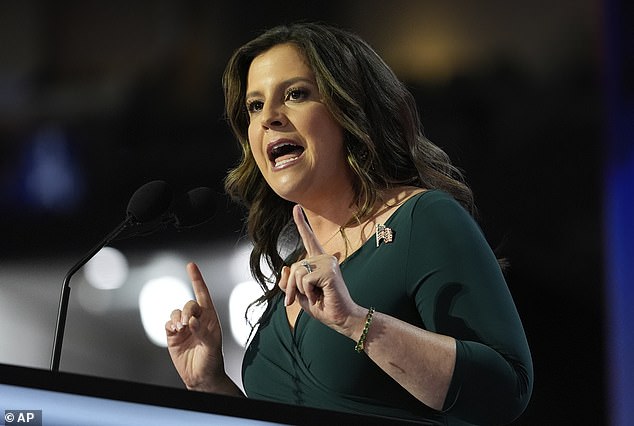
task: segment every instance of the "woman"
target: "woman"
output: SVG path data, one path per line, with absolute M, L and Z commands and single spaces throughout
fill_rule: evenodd
M 427 421 L 431 424 L 497 424 L 510 422 L 524 411 L 532 390 L 532 363 L 523 328 L 496 259 L 470 214 L 474 210 L 472 194 L 444 152 L 424 137 L 413 98 L 374 51 L 354 34 L 320 24 L 299 24 L 274 28 L 237 50 L 229 62 L 223 79 L 228 119 L 244 153 L 240 162 L 226 177 L 226 191 L 248 208 L 248 231 L 254 245 L 250 268 L 265 292 L 260 301 L 267 306 L 243 361 L 243 385 L 249 397 L 323 408 Z M 169 350 L 176 368 L 189 389 L 234 395 L 243 394 L 224 372 L 220 326 L 209 292 L 197 267 L 191 263 L 188 267 L 197 299 L 174 311 L 166 325 Z M 279 246 L 289 246 L 295 231 L 303 244 L 283 255 Z M 267 278 L 260 268 L 262 258 L 275 274 Z

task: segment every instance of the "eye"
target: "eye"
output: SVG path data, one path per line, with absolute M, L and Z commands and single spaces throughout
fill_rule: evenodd
M 248 100 L 246 103 L 246 108 L 249 113 L 253 113 L 261 111 L 263 107 L 263 102 L 259 100 Z
M 290 101 L 297 101 L 302 100 L 308 97 L 309 93 L 308 90 L 301 88 L 291 88 L 286 91 L 285 98 L 285 100 Z

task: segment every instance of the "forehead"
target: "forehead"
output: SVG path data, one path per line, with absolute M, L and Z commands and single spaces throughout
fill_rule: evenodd
M 279 80 L 282 81 L 299 76 L 304 77 L 313 78 L 314 74 L 305 56 L 296 45 L 289 43 L 274 46 L 254 58 L 250 65 L 247 77 L 247 86 L 249 87 L 264 83 L 274 83 Z

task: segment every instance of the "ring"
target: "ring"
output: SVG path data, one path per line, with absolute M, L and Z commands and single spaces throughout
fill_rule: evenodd
M 307 272 L 310 273 L 313 271 L 308 261 L 304 259 L 304 260 L 301 261 L 301 265 L 305 268 L 306 268 Z

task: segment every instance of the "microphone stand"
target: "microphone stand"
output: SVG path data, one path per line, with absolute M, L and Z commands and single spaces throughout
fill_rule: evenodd
M 162 215 L 167 212 L 173 199 L 173 195 L 168 185 L 164 181 L 156 180 L 145 184 L 135 191 L 128 204 L 126 219 L 123 221 L 69 270 L 64 279 L 62 285 L 51 362 L 51 371 L 55 372 L 59 371 L 61 352 L 70 295 L 70 281 L 72 276 L 95 255 L 98 251 L 111 242 L 130 226 L 146 224 L 156 221 L 160 223 Z
M 59 371 L 59 367 L 61 356 L 62 345 L 64 334 L 67 315 L 71 289 L 70 284 L 71 277 L 104 247 L 110 243 L 131 224 L 133 219 L 130 215 L 122 222 L 99 243 L 95 246 L 81 259 L 74 265 L 70 268 L 65 277 L 61 289 L 60 299 L 56 325 L 56 329 L 53 346 L 50 369 L 54 372 Z

